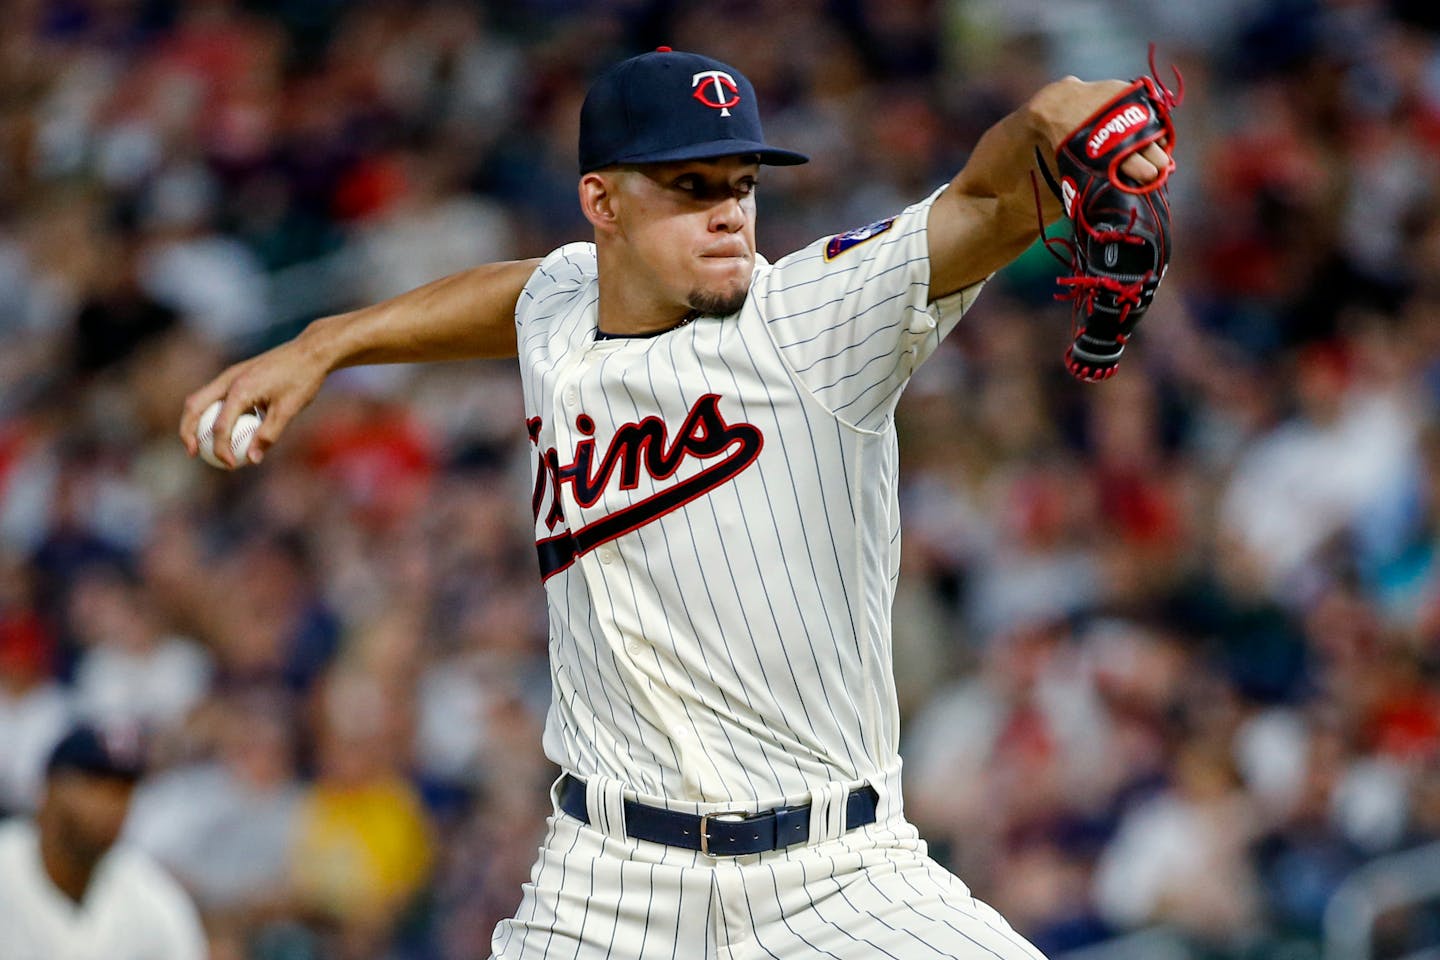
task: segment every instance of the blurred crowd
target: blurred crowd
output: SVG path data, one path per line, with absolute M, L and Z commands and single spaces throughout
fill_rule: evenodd
M 224 474 L 187 459 L 174 433 L 183 397 L 226 364 L 293 334 L 309 317 L 358 306 L 480 261 L 534 255 L 587 234 L 574 195 L 578 104 L 598 68 L 664 42 L 736 63 L 760 89 L 769 138 L 812 154 L 809 166 L 764 173 L 759 242 L 769 257 L 893 212 L 951 177 L 980 133 L 1050 78 L 1139 75 L 1150 39 L 1186 78 L 1174 183 L 1177 259 L 1117 378 L 1097 389 L 1062 373 L 1069 315 L 1052 297 L 1055 266 L 1037 247 L 994 280 L 965 322 L 915 378 L 901 404 L 904 564 L 894 616 L 909 810 L 939 858 L 1047 952 L 1059 953 L 1160 924 L 1205 957 L 1313 957 L 1327 900 L 1345 877 L 1374 857 L 1440 840 L 1440 18 L 1430 3 L 1375 0 L 510 0 L 12 0 L 0 38 L 0 800 L 0 814 L 33 811 L 45 753 L 76 717 L 148 731 L 152 768 L 137 795 L 126 835 L 167 866 L 200 904 L 217 960 L 486 957 L 492 925 L 516 906 L 549 805 L 540 731 L 549 696 L 543 599 L 528 533 L 528 463 L 516 370 L 505 362 L 341 372 L 259 468 Z M 1413 951 L 1435 927 L 1418 913 L 1389 918 L 1378 933 L 1383 957 Z

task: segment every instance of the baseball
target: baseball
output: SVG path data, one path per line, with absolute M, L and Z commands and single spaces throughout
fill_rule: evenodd
M 215 455 L 213 448 L 213 430 L 216 419 L 222 406 L 222 401 L 217 400 L 210 405 L 202 415 L 197 428 L 197 439 L 200 457 L 207 463 L 221 469 L 231 469 Z M 263 419 L 262 415 L 255 411 L 242 413 L 235 422 L 231 438 L 231 450 L 239 465 L 247 463 L 246 457 L 250 444 Z

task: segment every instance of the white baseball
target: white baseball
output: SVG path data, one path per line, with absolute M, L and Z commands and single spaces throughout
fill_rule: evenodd
M 248 462 L 246 456 L 251 442 L 263 419 L 262 415 L 257 412 L 244 412 L 236 419 L 231 438 L 231 449 L 238 465 L 243 465 Z M 221 469 L 231 469 L 215 455 L 213 447 L 213 428 L 223 402 L 218 400 L 210 405 L 202 415 L 197 428 L 197 439 L 200 457 L 207 463 Z

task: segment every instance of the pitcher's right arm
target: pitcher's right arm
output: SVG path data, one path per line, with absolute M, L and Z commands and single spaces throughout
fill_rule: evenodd
M 198 453 L 196 429 L 203 411 L 218 399 L 224 402 L 213 430 L 216 456 L 233 468 L 230 435 L 238 415 L 256 407 L 265 411 L 264 420 L 248 449 L 251 462 L 258 462 L 297 413 L 309 404 L 330 372 L 352 365 L 514 357 L 516 353 L 515 308 L 522 291 L 540 260 L 524 260 L 483 265 L 441 279 L 391 299 L 357 310 L 316 319 L 292 340 L 232 366 L 186 398 L 179 426 L 180 437 L 191 457 Z

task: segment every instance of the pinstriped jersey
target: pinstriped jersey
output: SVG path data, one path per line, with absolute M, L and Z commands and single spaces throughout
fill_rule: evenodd
M 771 264 L 757 257 L 746 305 L 730 317 L 704 316 L 655 336 L 597 339 L 598 268 L 592 243 L 559 247 L 538 266 L 516 306 L 517 335 L 535 477 L 532 502 L 538 558 L 547 593 L 553 698 L 544 733 L 547 756 L 576 775 L 608 775 L 644 796 L 698 801 L 763 800 L 803 794 L 822 782 L 880 780 L 898 772 L 898 713 L 891 664 L 890 613 L 900 557 L 894 404 L 909 377 L 974 299 L 980 285 L 929 304 L 926 220 L 936 194 L 889 220 L 821 241 Z

